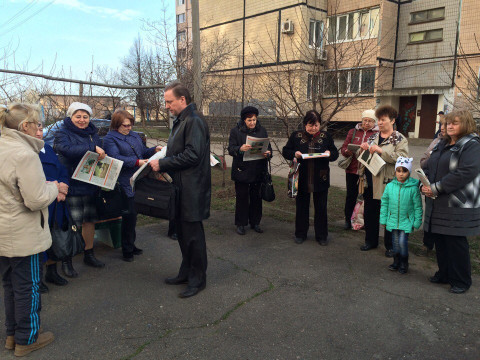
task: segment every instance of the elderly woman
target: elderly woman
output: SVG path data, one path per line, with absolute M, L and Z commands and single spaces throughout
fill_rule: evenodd
M 147 162 L 149 157 L 162 148 L 159 147 L 146 148 L 139 135 L 131 130 L 134 123 L 134 118 L 128 111 L 122 110 L 117 110 L 112 117 L 109 132 L 104 139 L 104 147 L 109 156 L 123 161 L 123 165 L 118 180 L 127 197 L 128 208 L 128 212 L 122 215 L 122 244 L 123 260 L 129 262 L 134 261 L 134 255 L 139 255 L 144 252 L 135 246 L 136 234 L 135 230 L 137 218 L 134 203 L 134 193 L 130 184 L 130 179 L 137 169 Z
M 328 189 L 330 185 L 330 173 L 329 162 L 336 161 L 339 155 L 338 151 L 330 134 L 321 130 L 321 117 L 319 113 L 313 110 L 307 112 L 303 120 L 304 130 L 293 132 L 290 137 L 282 152 L 283 156 L 288 160 L 293 160 L 294 156 L 300 163 L 298 192 L 296 200 L 295 243 L 300 244 L 306 240 L 309 226 L 310 193 L 313 194 L 313 199 L 315 211 L 314 220 L 315 238 L 320 245 L 325 246 L 328 244 L 328 230 L 327 207 Z M 302 159 L 302 154 L 307 154 L 309 153 L 323 153 L 327 156 L 318 158 L 306 159 Z
M 395 164 L 399 156 L 408 157 L 408 140 L 399 132 L 394 130 L 394 125 L 397 112 L 392 106 L 386 105 L 378 108 L 375 113 L 378 120 L 378 124 L 379 132 L 371 136 L 366 142 L 362 143 L 360 151 L 364 150 L 368 151 L 372 154 L 376 153 L 385 161 L 385 165 L 375 177 L 369 170 L 362 166 L 361 172 L 364 172 L 366 178 L 367 186 L 364 190 L 364 211 L 365 233 L 365 244 L 360 249 L 364 252 L 378 247 L 379 227 L 381 200 L 384 191 L 387 184 L 395 178 Z M 385 255 L 388 257 L 393 257 L 391 232 L 385 230 L 384 239 L 384 243 L 386 250 Z
M 39 284 L 41 277 L 40 257 L 42 252 L 48 249 L 52 243 L 48 223 L 48 214 L 47 207 L 59 196 L 59 186 L 57 182 L 47 182 L 38 155 L 44 144 L 41 140 L 35 138 L 40 119 L 38 107 L 26 104 L 14 104 L 5 108 L 0 108 L 0 123 L 1 127 L 0 150 L 2 157 L 0 164 L 0 270 L 4 291 L 7 336 L 5 348 L 15 351 L 15 356 L 24 356 L 51 343 L 55 336 L 50 332 L 39 333 L 40 321 L 41 297 L 39 291 Z
M 446 121 L 446 135 L 433 149 L 429 160 L 426 166 L 426 173 L 431 184 L 430 188 L 424 185 L 421 189 L 422 193 L 426 195 L 426 203 L 424 229 L 431 233 L 435 243 L 438 266 L 439 270 L 429 279 L 432 283 L 451 284 L 450 292 L 458 294 L 466 292 L 472 284 L 469 245 L 466 237 L 480 234 L 480 137 L 475 133 L 476 127 L 471 113 L 467 111 L 455 111 L 449 115 Z
M 347 230 L 351 228 L 351 218 L 356 202 L 358 195 L 358 183 L 359 177 L 358 172 L 359 168 L 359 164 L 356 158 L 356 153 L 348 149 L 348 145 L 351 144 L 359 145 L 363 143 L 375 133 L 378 132 L 377 121 L 374 110 L 365 110 L 362 114 L 362 121 L 349 131 L 341 149 L 341 154 L 345 157 L 352 157 L 351 163 L 346 169 L 346 189 L 347 191 L 344 212 L 345 216 L 345 224 L 344 228 Z
M 97 128 L 89 121 L 93 111 L 88 105 L 74 101 L 67 110 L 67 116 L 59 130 L 55 133 L 54 148 L 59 156 L 59 161 L 67 168 L 70 178 L 78 165 L 78 164 L 87 151 L 95 152 L 99 154 L 99 159 L 103 159 L 106 155 L 104 150 L 100 147 L 101 141 L 97 133 Z M 82 229 L 82 234 L 85 244 L 84 263 L 90 266 L 99 268 L 104 267 L 104 263 L 95 258 L 93 250 L 93 246 L 95 230 L 95 223 L 97 216 L 95 198 L 99 187 L 87 183 L 71 179 L 69 193 L 66 200 L 73 221 L 77 227 Z M 72 258 L 62 261 L 62 270 L 67 277 L 77 277 L 78 275 L 72 264 Z
M 53 224 L 53 216 L 56 211 L 56 223 L 61 227 L 66 216 L 68 216 L 66 212 L 65 201 L 68 191 L 69 177 L 66 168 L 60 163 L 56 154 L 51 146 L 44 142 L 44 147 L 40 150 L 39 155 L 45 176 L 48 181 L 57 181 L 61 187 L 61 192 L 59 193 L 58 200 L 54 202 L 48 207 L 49 215 L 49 222 L 50 228 Z M 46 271 L 45 278 L 46 282 L 61 286 L 67 285 L 68 281 L 59 275 L 57 271 L 57 262 L 49 258 L 46 262 Z M 43 140 L 43 130 L 42 126 L 39 126 L 35 136 L 39 140 Z M 48 291 L 48 287 L 41 282 L 40 291 Z
M 259 226 L 262 216 L 262 209 L 261 186 L 262 176 L 267 170 L 267 160 L 263 159 L 248 161 L 243 161 L 243 154 L 252 147 L 246 144 L 247 135 L 259 138 L 268 138 L 267 130 L 261 126 L 257 119 L 259 112 L 257 108 L 248 106 L 241 110 L 241 118 L 236 126 L 231 130 L 229 139 L 228 152 L 233 157 L 231 177 L 235 184 L 236 199 L 235 218 L 236 231 L 240 235 L 245 235 L 245 228 L 250 222 L 250 227 L 259 234 L 264 232 Z M 269 144 L 269 150 L 263 154 L 265 158 L 271 158 L 271 148 Z

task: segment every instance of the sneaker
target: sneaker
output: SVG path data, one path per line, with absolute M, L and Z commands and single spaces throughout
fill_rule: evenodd
M 15 346 L 15 350 L 14 355 L 18 357 L 21 357 L 27 355 L 32 352 L 34 351 L 42 348 L 54 341 L 54 334 L 51 332 L 44 332 L 46 333 L 41 333 L 39 334 L 36 342 L 32 344 L 28 345 L 22 345 L 16 344 Z

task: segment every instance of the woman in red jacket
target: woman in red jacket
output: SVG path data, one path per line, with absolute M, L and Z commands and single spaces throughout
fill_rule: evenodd
M 348 132 L 347 136 L 341 149 L 341 154 L 346 157 L 352 156 L 352 160 L 346 171 L 346 186 L 347 192 L 345 204 L 345 224 L 344 228 L 347 230 L 351 228 L 351 217 L 355 206 L 358 193 L 358 182 L 359 178 L 358 171 L 358 161 L 355 157 L 355 153 L 347 149 L 349 144 L 354 144 L 359 145 L 367 141 L 368 138 L 376 132 L 378 132 L 377 119 L 375 116 L 375 110 L 365 110 L 362 114 L 362 122 L 358 124 Z

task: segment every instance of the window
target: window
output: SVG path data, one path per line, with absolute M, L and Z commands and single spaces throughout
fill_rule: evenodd
M 328 41 L 330 42 L 362 39 L 374 37 L 378 37 L 379 25 L 379 8 L 374 8 L 365 10 L 335 16 L 330 16 L 328 19 Z
M 445 18 L 445 8 L 443 7 L 441 8 L 431 9 L 422 11 L 414 12 L 411 13 L 411 17 L 410 24 L 442 20 Z
M 318 99 L 320 86 L 320 76 L 318 75 L 310 75 L 309 73 L 308 77 L 307 88 L 307 98 L 308 100 L 312 100 L 312 98 L 316 100 Z
M 433 30 L 429 30 L 418 32 L 410 33 L 409 36 L 409 43 L 419 43 L 430 42 L 439 41 L 443 40 L 443 29 L 435 29 Z
M 324 26 L 322 21 L 312 19 L 310 20 L 309 39 L 309 46 L 315 48 L 322 49 L 323 47 L 323 36 Z
M 177 33 L 177 41 L 178 43 L 182 43 L 186 41 L 186 31 L 182 31 Z
M 177 22 L 178 24 L 186 22 L 185 21 L 185 13 L 181 13 L 183 14 L 177 14 Z
M 342 95 L 347 94 L 355 95 L 356 94 L 373 94 L 375 85 L 375 68 L 361 68 L 363 69 L 339 70 L 338 72 L 330 71 L 324 73 L 323 94 L 326 96 L 336 95 L 338 89 L 338 94 Z
M 178 0 L 178 6 L 180 6 L 185 4 L 185 0 Z

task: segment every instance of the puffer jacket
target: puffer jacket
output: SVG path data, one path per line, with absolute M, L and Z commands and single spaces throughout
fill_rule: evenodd
M 373 198 L 379 200 L 381 199 L 385 188 L 388 183 L 394 179 L 395 175 L 395 165 L 398 157 L 402 156 L 404 157 L 408 157 L 408 141 L 399 131 L 393 131 L 393 133 L 379 145 L 379 133 L 376 133 L 370 137 L 367 141 L 369 145 L 378 145 L 382 148 L 382 153 L 380 156 L 386 163 L 385 165 L 376 176 L 372 176 L 372 183 L 367 185 L 373 186 Z
M 0 165 L 0 256 L 7 257 L 24 257 L 37 254 L 48 249 L 52 242 L 48 222 L 48 205 L 54 201 L 58 194 L 57 186 L 52 183 L 47 183 L 38 154 L 44 145 L 43 141 L 27 135 L 16 130 L 3 128 L 0 140 L 0 151 L 2 158 Z
M 341 154 L 345 157 L 350 156 L 348 150 L 348 144 L 354 144 L 359 145 L 365 142 L 373 135 L 379 131 L 378 126 L 375 125 L 373 128 L 365 131 L 362 127 L 360 122 L 354 129 L 350 129 L 344 142 L 341 148 Z M 346 169 L 346 173 L 358 174 L 358 170 L 359 166 L 358 160 L 356 158 L 356 153 L 354 153 L 353 158 L 350 164 Z M 355 137 L 352 136 L 355 131 Z
M 412 232 L 414 228 L 419 228 L 422 223 L 422 219 L 423 211 L 421 195 L 419 189 L 419 180 L 410 177 L 403 183 L 399 182 L 396 178 L 387 185 L 381 200 L 380 224 L 385 225 L 388 231 L 397 230 L 402 230 L 406 233 Z
M 261 181 L 263 173 L 267 172 L 267 160 L 263 159 L 243 162 L 243 152 L 240 151 L 240 147 L 246 142 L 247 135 L 259 138 L 269 138 L 266 129 L 262 127 L 258 121 L 254 129 L 248 129 L 243 120 L 239 120 L 236 127 L 231 130 L 229 138 L 228 152 L 233 157 L 231 177 L 233 181 L 243 183 L 256 183 Z M 271 145 L 269 143 L 268 149 L 271 153 L 272 151 Z
M 78 164 L 87 151 L 95 152 L 96 146 L 102 147 L 101 141 L 99 137 L 97 129 L 91 121 L 86 129 L 79 129 L 73 124 L 70 118 L 65 118 L 63 124 L 55 133 L 54 144 L 53 148 L 57 153 L 61 164 L 66 167 L 70 177 L 72 176 Z M 97 192 L 98 187 L 90 184 L 72 179 L 70 183 L 69 192 L 68 196 L 74 196 L 93 195 Z

